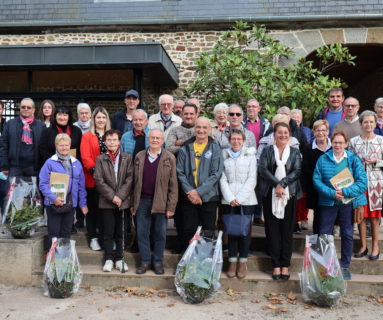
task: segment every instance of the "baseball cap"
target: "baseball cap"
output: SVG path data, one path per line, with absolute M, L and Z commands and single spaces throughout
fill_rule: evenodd
M 137 91 L 135 90 L 128 90 L 130 91 L 126 91 L 125 96 L 126 99 L 128 96 L 133 96 L 137 98 L 138 99 L 139 99 L 139 95 Z

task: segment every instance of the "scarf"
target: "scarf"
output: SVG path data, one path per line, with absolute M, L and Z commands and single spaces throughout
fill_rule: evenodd
M 164 131 L 170 127 L 171 123 L 171 115 L 168 117 L 166 117 L 166 116 L 162 114 L 162 111 L 161 113 L 161 118 L 164 125 Z
M 22 134 L 21 141 L 29 145 L 33 143 L 31 131 L 30 126 L 34 121 L 34 116 L 28 117 L 30 118 L 25 118 L 21 116 L 20 115 L 20 119 L 22 122 L 23 126 L 22 130 Z
M 67 135 L 71 136 L 71 130 L 69 125 L 65 126 L 63 126 L 56 124 L 56 127 L 59 133 L 62 134 L 60 133 L 64 133 L 69 134 Z M 65 132 L 64 131 L 65 129 Z
M 66 155 L 67 156 L 62 155 L 56 151 L 56 154 L 60 162 L 62 162 L 63 165 L 65 169 L 67 174 L 70 174 L 71 170 L 71 158 L 70 154 Z
M 383 119 L 378 119 L 377 123 L 380 128 L 382 128 L 383 126 Z
M 107 153 L 109 156 L 113 164 L 115 164 L 117 156 L 119 155 L 120 151 L 120 145 L 114 153 L 112 153 L 108 148 Z
M 107 152 L 107 148 L 103 140 L 101 135 L 96 131 L 95 132 L 96 136 L 98 139 L 98 141 L 101 155 L 102 154 L 106 154 Z
M 77 123 L 77 124 L 80 128 L 83 133 L 87 133 L 85 132 L 89 131 L 90 125 L 91 120 L 85 121 L 87 122 L 82 122 L 80 119 Z
M 280 219 L 284 218 L 285 211 L 285 207 L 290 196 L 289 193 L 288 187 L 285 188 L 286 192 L 285 195 L 280 198 L 276 197 L 275 188 L 273 188 L 272 193 L 272 213 L 276 218 Z M 285 166 L 290 154 L 290 146 L 288 145 L 286 146 L 282 155 L 282 159 L 281 161 L 278 148 L 274 144 L 274 154 L 277 166 L 276 170 L 274 175 L 279 181 L 285 177 L 286 177 L 286 171 Z
M 231 147 L 229 150 L 228 148 L 228 151 L 230 155 L 233 159 L 237 159 L 240 155 L 242 150 L 242 147 L 239 151 L 235 152 Z

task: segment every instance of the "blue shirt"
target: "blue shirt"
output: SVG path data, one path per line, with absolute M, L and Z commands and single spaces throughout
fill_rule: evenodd
M 326 116 L 326 119 L 329 123 L 330 128 L 329 133 L 330 138 L 336 124 L 342 120 L 342 116 L 343 112 L 342 107 L 339 111 L 335 112 L 329 109 L 329 110 Z

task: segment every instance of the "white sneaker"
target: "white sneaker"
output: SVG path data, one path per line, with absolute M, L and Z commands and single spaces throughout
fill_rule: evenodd
M 122 260 L 118 260 L 117 262 L 116 260 L 116 270 L 117 268 L 120 272 L 122 269 Z M 128 267 L 126 263 L 124 261 L 124 267 L 125 271 L 128 271 Z
M 333 233 L 334 237 L 339 237 L 340 235 L 340 226 L 336 225 L 335 225 L 333 229 Z
M 103 267 L 103 271 L 106 272 L 111 272 L 113 267 L 113 261 L 111 260 L 106 260 L 104 265 Z
M 301 229 L 304 230 L 308 230 L 309 228 L 308 221 L 301 221 Z
M 101 249 L 101 248 L 98 241 L 98 238 L 93 238 L 92 240 L 91 238 L 90 246 L 91 250 L 96 251 L 102 250 Z

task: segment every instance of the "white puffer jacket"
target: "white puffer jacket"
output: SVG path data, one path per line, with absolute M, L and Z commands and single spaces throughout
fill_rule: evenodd
M 222 200 L 222 204 L 230 204 L 231 201 L 236 200 L 242 205 L 257 205 L 257 200 L 255 192 L 255 188 L 257 180 L 257 169 L 256 150 L 253 146 L 249 148 L 243 147 L 240 156 L 235 159 L 230 155 L 229 149 L 223 149 L 224 165 L 224 170 L 220 179 L 220 186 L 223 197 Z

